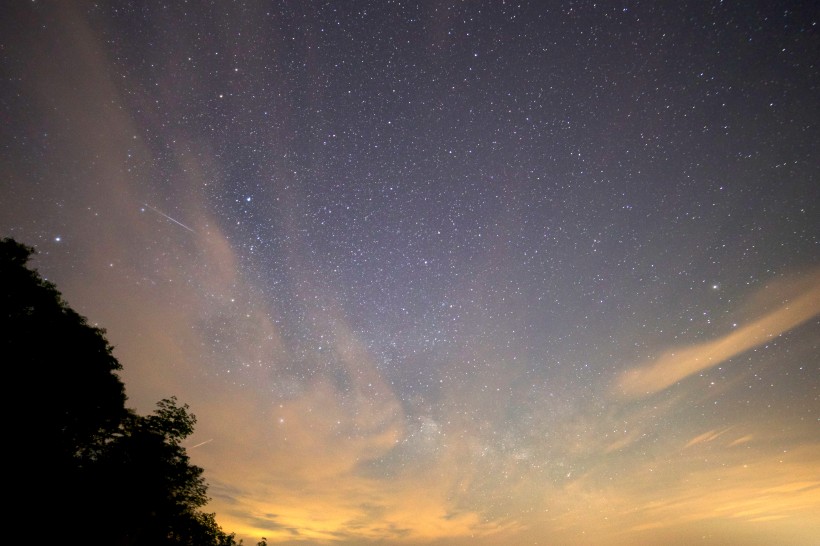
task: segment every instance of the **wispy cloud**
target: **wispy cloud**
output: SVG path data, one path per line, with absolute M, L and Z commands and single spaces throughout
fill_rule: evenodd
M 651 364 L 627 370 L 618 377 L 613 389 L 616 395 L 628 398 L 637 398 L 658 392 L 689 376 L 709 368 L 716 366 L 745 351 L 760 345 L 805 322 L 820 313 L 820 274 L 814 272 L 809 279 L 798 283 L 808 285 L 797 295 L 761 317 L 715 340 L 667 351 Z
M 719 431 L 715 430 L 711 430 L 701 434 L 695 437 L 688 442 L 684 447 L 684 449 L 689 448 L 696 445 L 710 442 L 716 439 L 729 430 L 730 429 L 726 429 Z

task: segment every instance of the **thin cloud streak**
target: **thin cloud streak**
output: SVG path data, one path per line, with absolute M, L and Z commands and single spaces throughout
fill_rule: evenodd
M 618 377 L 613 390 L 616 396 L 627 398 L 638 398 L 650 395 L 660 391 L 691 375 L 718 365 L 737 355 L 762 344 L 811 319 L 820 312 L 820 276 L 815 272 L 810 286 L 799 295 L 761 318 L 716 340 L 666 352 L 652 364 L 627 370 Z

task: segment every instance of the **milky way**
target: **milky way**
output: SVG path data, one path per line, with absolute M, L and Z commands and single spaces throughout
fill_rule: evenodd
M 499 2 L 18 2 L 1 16 L 0 233 L 36 247 L 35 267 L 58 286 L 71 306 L 108 331 L 132 407 L 148 413 L 157 400 L 175 394 L 199 419 L 188 453 L 204 470 L 218 523 L 249 543 L 314 544 L 811 544 L 820 534 L 820 334 L 818 12 L 812 2 Z

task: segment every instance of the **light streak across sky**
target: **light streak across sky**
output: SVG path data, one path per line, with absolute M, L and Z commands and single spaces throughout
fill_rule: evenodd
M 168 220 L 189 231 L 193 233 L 197 233 L 193 229 L 179 221 L 157 209 L 147 204 L 143 204 L 143 207 L 151 210 Z

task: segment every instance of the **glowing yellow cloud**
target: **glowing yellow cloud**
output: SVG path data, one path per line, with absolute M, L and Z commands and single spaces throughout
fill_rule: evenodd
M 820 313 L 820 275 L 815 273 L 807 287 L 798 295 L 762 317 L 716 340 L 666 352 L 650 365 L 632 368 L 621 374 L 616 382 L 614 390 L 616 394 L 628 398 L 636 398 L 658 392 L 691 375 L 719 364 L 745 351 L 761 344 L 805 322 Z

